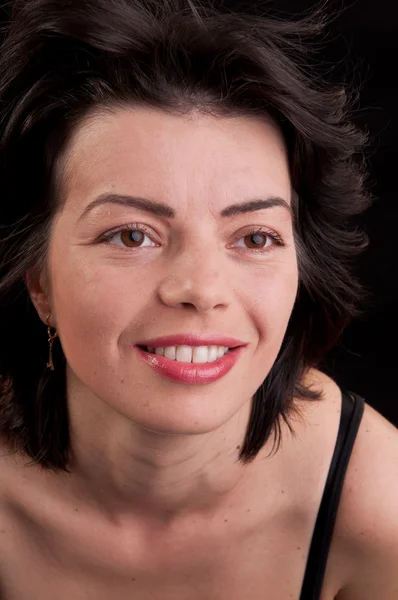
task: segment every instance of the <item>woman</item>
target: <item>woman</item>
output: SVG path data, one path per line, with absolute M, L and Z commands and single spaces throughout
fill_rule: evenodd
M 365 170 L 359 159 L 366 137 L 349 122 L 349 98 L 342 87 L 328 87 L 304 68 L 306 39 L 321 30 L 322 17 L 292 23 L 219 11 L 192 2 L 120 0 L 21 0 L 16 2 L 1 53 L 1 263 L 0 282 L 1 328 L 0 372 L 2 377 L 1 409 L 0 580 L 2 600 L 102 599 L 223 600 L 392 600 L 398 598 L 398 436 L 395 428 L 354 393 L 343 390 L 317 367 L 357 312 L 362 290 L 351 274 L 351 263 L 366 243 L 355 219 L 371 202 L 364 186 Z

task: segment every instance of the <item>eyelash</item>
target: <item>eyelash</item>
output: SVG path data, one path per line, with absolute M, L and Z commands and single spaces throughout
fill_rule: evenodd
M 271 252 L 277 247 L 285 247 L 286 245 L 282 238 L 275 232 L 270 231 L 264 228 L 256 228 L 254 227 L 246 233 L 235 240 L 238 241 L 246 236 L 259 235 L 264 235 L 272 239 L 274 243 L 272 246 L 264 248 L 245 248 L 248 252 L 256 254 L 263 254 Z M 111 245 L 110 239 L 117 234 L 127 230 L 134 231 L 139 231 L 151 237 L 152 232 L 142 224 L 136 223 L 125 223 L 125 224 L 102 235 L 98 242 L 103 243 L 107 243 Z M 129 251 L 133 249 L 139 249 L 139 247 L 135 248 L 131 248 L 119 246 L 119 248 Z

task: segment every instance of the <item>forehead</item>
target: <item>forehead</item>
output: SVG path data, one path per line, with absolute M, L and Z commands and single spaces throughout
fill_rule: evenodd
M 282 135 L 273 121 L 242 117 L 217 117 L 194 113 L 184 116 L 174 116 L 158 110 L 143 108 L 127 108 L 110 111 L 96 112 L 89 116 L 75 129 L 67 147 L 61 165 L 66 194 L 89 200 L 95 194 L 111 191 L 122 193 L 137 193 L 178 200 L 179 194 L 219 197 L 222 201 L 222 196 L 272 193 L 289 199 L 290 181 L 286 149 Z

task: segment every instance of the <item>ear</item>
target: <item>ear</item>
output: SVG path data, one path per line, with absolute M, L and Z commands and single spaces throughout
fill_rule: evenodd
M 40 270 L 36 267 L 32 267 L 25 272 L 24 279 L 30 298 L 40 318 L 44 324 L 47 324 L 47 319 L 50 314 L 52 318 L 48 321 L 54 328 L 54 318 L 55 318 L 51 304 L 49 279 L 45 268 Z

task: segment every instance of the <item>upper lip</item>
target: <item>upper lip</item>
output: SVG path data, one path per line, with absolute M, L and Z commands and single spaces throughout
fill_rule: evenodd
M 234 348 L 247 345 L 247 343 L 235 338 L 230 337 L 218 334 L 196 334 L 190 333 L 188 334 L 177 334 L 139 341 L 136 345 L 154 347 L 166 347 L 182 345 L 193 346 L 222 346 L 230 348 Z

